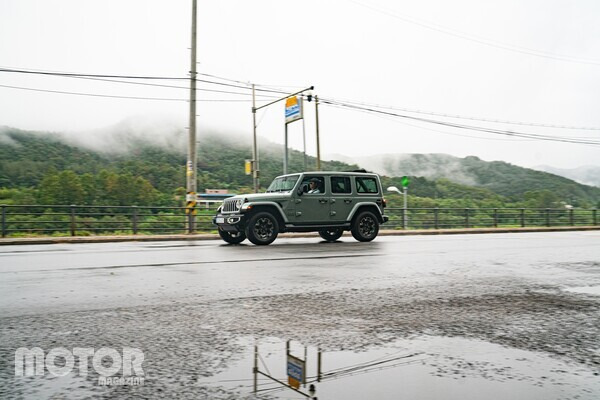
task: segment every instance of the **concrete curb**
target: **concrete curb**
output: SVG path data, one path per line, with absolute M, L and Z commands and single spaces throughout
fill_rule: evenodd
M 32 245 L 47 244 L 70 243 L 97 243 L 120 242 L 178 241 L 189 240 L 195 241 L 200 240 L 221 240 L 217 234 L 176 234 L 172 235 L 150 235 L 104 236 L 60 237 L 7 238 L 0 239 L 0 245 Z M 471 234 L 508 233 L 541 232 L 584 231 L 600 230 L 600 226 L 580 226 L 578 227 L 536 227 L 514 228 L 479 228 L 457 229 L 400 230 L 380 230 L 379 236 L 397 236 L 430 235 Z M 280 235 L 281 238 L 308 238 L 319 237 L 315 231 L 314 233 L 285 233 Z

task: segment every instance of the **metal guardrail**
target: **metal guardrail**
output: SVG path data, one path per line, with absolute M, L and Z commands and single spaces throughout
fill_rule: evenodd
M 407 229 L 436 229 L 514 227 L 546 227 L 569 226 L 598 226 L 598 209 L 583 209 L 519 208 L 408 208 L 405 212 L 403 208 L 387 208 L 386 213 L 390 216 L 390 220 L 385 226 L 392 228 L 402 228 L 405 213 L 407 218 Z
M 111 234 L 130 234 L 175 233 L 190 232 L 190 216 L 186 214 L 186 207 L 116 206 L 44 205 L 0 205 L 1 212 L 0 221 L 2 237 L 40 234 L 80 236 Z M 207 231 L 214 230 L 212 219 L 216 212 L 216 207 L 197 207 L 196 229 L 200 231 Z
M 129 234 L 182 233 L 190 232 L 189 216 L 185 207 L 106 206 L 52 205 L 0 205 L 1 214 L 0 223 L 2 237 L 43 234 L 80 236 L 110 234 Z M 385 224 L 385 228 L 402 229 L 405 213 L 407 221 L 407 229 L 440 229 L 463 228 L 523 227 L 577 226 L 598 226 L 598 209 L 554 209 L 508 208 L 410 208 L 406 209 L 389 207 L 385 210 L 390 220 Z M 216 212 L 216 206 L 197 208 L 196 231 L 210 231 L 216 229 L 212 224 L 212 218 Z

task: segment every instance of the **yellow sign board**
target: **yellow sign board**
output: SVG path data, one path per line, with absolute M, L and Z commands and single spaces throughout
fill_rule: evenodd
M 293 378 L 288 376 L 288 382 L 289 386 L 294 387 L 292 388 L 299 389 L 300 387 L 300 381 L 297 380 Z

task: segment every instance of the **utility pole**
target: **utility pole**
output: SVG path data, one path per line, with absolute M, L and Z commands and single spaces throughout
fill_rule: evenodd
M 318 96 L 315 95 L 315 109 L 316 127 L 317 155 L 317 163 L 316 170 L 319 171 L 321 170 L 321 165 L 320 148 L 319 127 L 319 121 L 318 106 L 319 102 L 318 100 Z
M 255 91 L 255 84 L 252 84 L 252 103 L 253 125 L 253 137 L 252 160 L 252 168 L 253 180 L 254 192 L 258 194 L 259 188 L 259 175 L 258 162 L 257 139 L 257 135 L 256 114 Z
M 186 174 L 187 191 L 186 202 L 186 212 L 188 215 L 188 232 L 191 233 L 195 231 L 196 219 L 196 202 L 197 180 L 197 155 L 196 132 L 196 45 L 197 27 L 196 23 L 197 17 L 197 0 L 192 0 L 192 22 L 191 45 L 190 93 L 188 155 Z

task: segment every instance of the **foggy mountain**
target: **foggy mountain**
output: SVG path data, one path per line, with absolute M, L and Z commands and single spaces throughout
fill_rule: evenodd
M 445 154 L 383 154 L 374 156 L 358 157 L 349 157 L 341 155 L 334 155 L 330 156 L 342 161 L 352 161 L 369 170 L 388 176 L 421 176 L 432 180 L 441 179 L 447 179 L 453 182 L 471 186 L 486 188 L 496 193 L 507 196 L 513 196 L 529 190 L 550 190 L 556 192 L 569 193 L 573 194 L 582 191 L 589 193 L 597 193 L 597 188 L 577 183 L 568 178 L 548 172 L 539 171 L 514 165 L 503 161 L 484 161 L 474 156 L 461 158 Z
M 187 131 L 170 124 L 146 124 L 133 121 L 125 121 L 114 126 L 100 130 L 75 134 L 69 133 L 28 132 L 0 126 L 0 188 L 36 188 L 47 174 L 68 170 L 78 174 L 98 174 L 103 169 L 142 177 L 162 193 L 171 193 L 184 184 L 184 168 L 186 160 Z M 483 190 L 487 193 L 484 197 L 496 194 L 516 202 L 524 198 L 528 192 L 550 191 L 558 200 L 572 204 L 577 199 L 593 204 L 600 202 L 600 188 L 583 185 L 569 179 L 548 173 L 520 167 L 501 161 L 487 162 L 475 157 L 459 158 L 444 154 L 389 154 L 379 156 L 352 158 L 340 155 L 331 157 L 339 161 L 322 161 L 323 170 L 345 171 L 361 167 L 387 176 L 385 183 L 398 185 L 393 177 L 408 175 L 414 178 L 411 186 L 413 195 L 437 198 L 445 191 L 436 189 L 435 185 L 448 186 L 448 182 L 454 185 L 452 197 L 468 199 Z M 245 136 L 213 131 L 198 135 L 198 151 L 199 187 L 237 190 L 242 187 L 249 188 L 252 184 L 252 178 L 244 174 L 244 160 L 251 158 L 251 139 Z M 261 182 L 264 186 L 274 177 L 281 174 L 283 149 L 281 145 L 259 138 Z M 302 152 L 290 149 L 290 172 L 304 171 Z M 315 170 L 315 158 L 308 156 L 308 170 Z
M 596 166 L 584 166 L 572 169 L 561 169 L 545 165 L 533 167 L 534 169 L 550 173 L 568 178 L 583 184 L 600 187 L 600 167 Z

